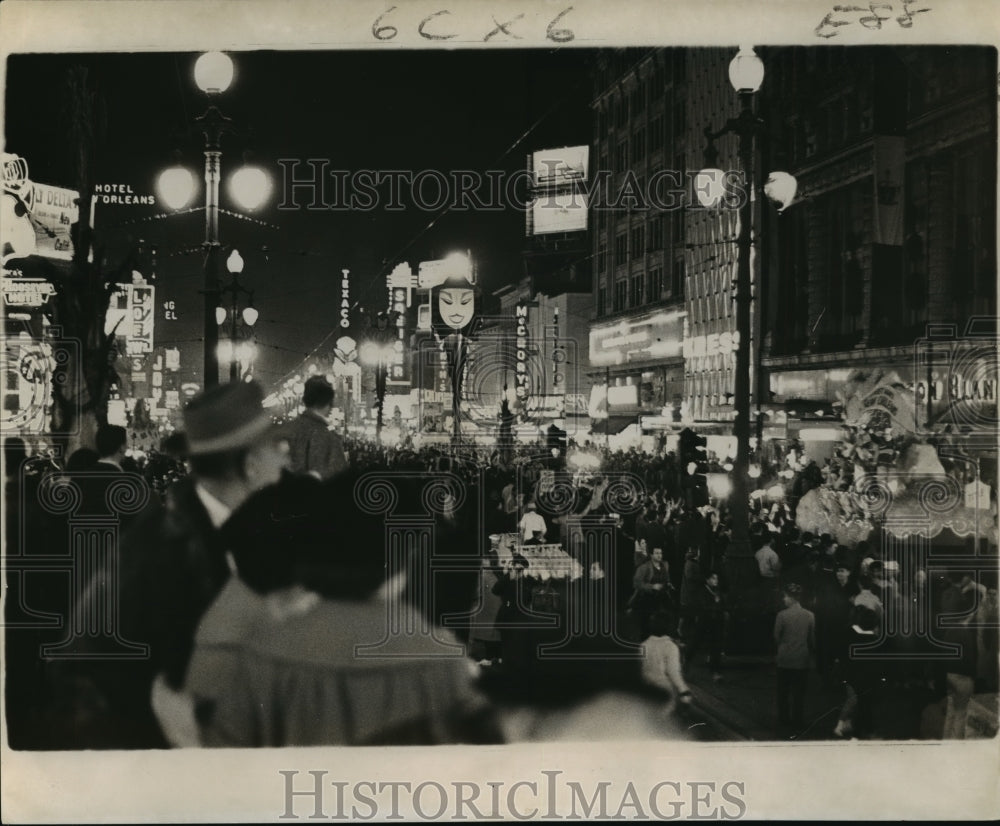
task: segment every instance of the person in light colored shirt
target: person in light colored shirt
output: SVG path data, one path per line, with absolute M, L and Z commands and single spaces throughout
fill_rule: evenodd
M 761 576 L 767 579 L 777 579 L 781 572 L 782 566 L 778 555 L 771 545 L 769 540 L 761 548 L 756 551 L 755 556 Z
M 540 540 L 544 540 L 547 530 L 547 526 L 544 519 L 537 511 L 536 505 L 532 502 L 526 506 L 526 510 L 519 524 L 519 529 L 524 542 L 535 539 Z M 538 536 L 534 536 L 537 532 Z

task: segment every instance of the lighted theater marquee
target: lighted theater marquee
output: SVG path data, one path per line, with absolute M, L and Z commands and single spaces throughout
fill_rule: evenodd
M 590 336 L 590 364 L 597 367 L 614 367 L 673 357 L 680 357 L 682 352 L 682 314 L 675 311 L 663 311 L 642 318 L 626 320 L 604 325 L 594 324 Z

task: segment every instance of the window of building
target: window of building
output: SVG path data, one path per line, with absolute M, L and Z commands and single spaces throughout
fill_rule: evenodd
M 648 99 L 651 106 L 660 100 L 663 94 L 664 80 L 662 65 L 655 63 L 650 76 L 648 87 Z
M 605 272 L 607 268 L 607 247 L 605 243 L 598 246 L 597 257 L 597 272 L 601 274 Z
M 615 243 L 614 262 L 615 266 L 624 265 L 628 259 L 627 233 L 623 232 L 617 235 L 615 239 Z
M 848 94 L 844 99 L 844 133 L 846 139 L 851 140 L 857 136 L 859 129 L 859 117 L 857 100 L 855 94 Z
M 863 85 L 858 88 L 857 100 L 858 108 L 858 127 L 860 135 L 864 136 L 872 132 L 873 126 L 873 106 L 871 90 L 867 86 Z
M 615 110 L 615 122 L 618 127 L 624 126 L 628 123 L 629 111 L 628 103 L 625 98 L 621 98 L 617 103 Z
M 657 116 L 650 121 L 648 132 L 648 147 L 650 154 L 662 149 L 664 143 L 663 116 Z
M 950 173 L 946 176 L 954 187 L 952 198 L 957 213 L 949 233 L 950 261 L 950 284 L 952 295 L 960 314 L 967 316 L 986 314 L 995 315 L 996 235 L 997 218 L 995 194 L 995 149 L 992 154 L 988 145 L 981 141 L 978 144 L 946 158 L 940 165 Z
M 646 174 L 641 174 L 627 173 L 627 178 L 629 197 L 622 199 L 627 212 L 631 214 L 636 211 L 643 211 L 648 208 L 648 201 L 646 193 Z M 626 185 L 623 182 L 623 190 Z
M 630 97 L 630 105 L 633 116 L 637 115 L 643 111 L 645 107 L 645 83 L 641 82 L 632 90 Z
M 662 291 L 662 268 L 658 267 L 649 270 L 647 274 L 647 285 L 646 290 L 647 296 L 650 301 L 656 300 L 661 297 Z
M 630 306 L 634 308 L 643 305 L 643 276 L 640 274 L 635 274 L 630 279 Z
M 622 172 L 626 171 L 628 167 L 627 144 L 627 140 L 623 140 L 618 143 L 616 150 L 616 157 L 615 172 Z
M 614 306 L 614 311 L 618 312 L 627 308 L 628 289 L 628 283 L 627 279 L 621 279 L 615 283 Z
M 822 315 L 811 325 L 813 344 L 829 350 L 856 344 L 863 304 L 864 287 L 862 259 L 870 245 L 864 236 L 864 202 L 867 192 L 864 184 L 854 184 L 827 193 L 816 202 L 822 218 L 821 235 L 824 253 L 812 270 L 823 279 L 812 284 L 823 291 L 818 293 Z M 894 252 L 880 261 L 881 282 L 872 292 L 873 336 L 894 335 L 902 325 L 901 267 Z
M 680 153 L 676 153 L 673 160 L 673 170 L 683 179 L 686 169 L 686 155 L 682 152 Z
M 673 298 L 681 298 L 684 294 L 685 268 L 685 259 L 681 257 L 675 259 L 673 263 L 672 273 L 671 294 Z
M 671 241 L 672 245 L 676 250 L 685 244 L 685 211 L 682 207 L 673 211 L 670 216 L 671 226 Z
M 648 247 L 649 251 L 656 251 L 663 248 L 663 224 L 661 216 L 657 215 L 652 218 L 649 223 L 647 235 Z
M 632 151 L 631 155 L 633 164 L 640 162 L 645 156 L 645 130 L 641 128 L 632 135 Z
M 597 316 L 604 316 L 607 312 L 607 289 L 603 286 L 598 288 L 597 297 Z
M 633 259 L 641 256 L 645 253 L 645 229 L 642 224 L 633 228 L 631 234 L 631 253 Z

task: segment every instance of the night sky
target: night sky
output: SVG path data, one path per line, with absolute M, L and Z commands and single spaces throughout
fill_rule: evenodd
M 259 311 L 257 376 L 267 387 L 294 370 L 336 325 L 340 269 L 351 268 L 354 296 L 362 306 L 381 308 L 385 301 L 384 274 L 402 259 L 413 265 L 460 248 L 473 252 L 484 294 L 520 278 L 525 216 L 519 211 L 454 210 L 438 218 L 409 204 L 401 211 L 330 211 L 306 209 L 306 195 L 297 196 L 298 208 L 279 210 L 281 175 L 278 159 L 326 159 L 330 170 L 503 170 L 508 173 L 523 169 L 528 151 L 591 142 L 591 50 L 540 50 L 352 52 L 233 52 L 237 76 L 216 102 L 241 132 L 223 138 L 221 208 L 239 210 L 226 193 L 225 180 L 246 154 L 272 172 L 276 188 L 268 205 L 254 213 L 257 224 L 224 214 L 220 217 L 220 241 L 238 248 L 246 261 L 242 283 L 253 290 Z M 196 174 L 200 187 L 192 206 L 202 205 L 203 138 L 191 122 L 206 109 L 207 99 L 192 80 L 196 54 L 109 53 L 70 55 L 16 55 L 8 59 L 4 150 L 26 157 L 33 181 L 77 188 L 66 76 L 72 66 L 86 66 L 94 106 L 93 183 L 130 185 L 135 194 L 154 195 L 156 176 L 177 157 Z M 176 300 L 179 321 L 157 321 L 157 344 L 182 346 L 182 372 L 201 372 L 201 242 L 204 238 L 204 211 L 165 215 L 161 206 L 98 205 L 94 223 L 112 264 L 140 239 L 156 250 L 157 301 Z

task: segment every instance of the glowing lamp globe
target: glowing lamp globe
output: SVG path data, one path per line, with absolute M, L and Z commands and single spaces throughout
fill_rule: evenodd
M 695 177 L 695 190 L 698 200 L 702 207 L 709 209 L 716 207 L 721 202 L 725 192 L 725 173 L 720 169 L 707 168 L 700 171 Z
M 729 66 L 729 77 L 731 85 L 739 93 L 754 93 L 759 90 L 764 78 L 764 65 L 751 46 L 741 46 L 738 54 L 734 57 Z
M 241 207 L 247 210 L 253 210 L 261 206 L 269 197 L 272 187 L 271 179 L 263 169 L 253 166 L 244 166 L 237 170 L 229 180 L 229 194 Z
M 234 71 L 233 63 L 230 57 L 220 51 L 203 53 L 195 62 L 194 73 L 196 85 L 204 92 L 211 95 L 221 93 L 229 87 L 233 79 Z
M 238 274 L 242 272 L 244 268 L 244 260 L 238 251 L 234 249 L 230 254 L 227 260 L 226 265 L 229 272 L 234 274 Z
M 253 361 L 257 353 L 256 345 L 251 342 L 242 342 L 235 347 L 236 358 L 240 363 L 247 364 Z
M 475 278 L 471 259 L 467 253 L 460 251 L 455 251 L 448 254 L 443 260 L 445 264 L 442 269 L 441 275 L 443 280 L 463 280 L 471 284 L 475 283 Z
M 227 315 L 225 308 L 218 306 L 215 310 L 215 314 L 217 325 L 221 325 L 225 323 Z
M 242 310 L 242 316 L 245 323 L 249 326 L 254 326 L 259 316 L 258 310 L 252 306 L 248 306 Z
M 362 363 L 369 365 L 376 365 L 379 360 L 379 348 L 373 342 L 365 342 L 360 349 L 360 355 Z
M 192 199 L 196 189 L 194 175 L 187 169 L 181 166 L 165 169 L 158 178 L 157 188 L 160 199 L 168 208 L 175 210 L 183 209 Z
M 770 174 L 764 186 L 764 192 L 766 196 L 777 204 L 779 214 L 794 202 L 797 191 L 797 179 L 792 175 L 786 172 L 777 171 Z

